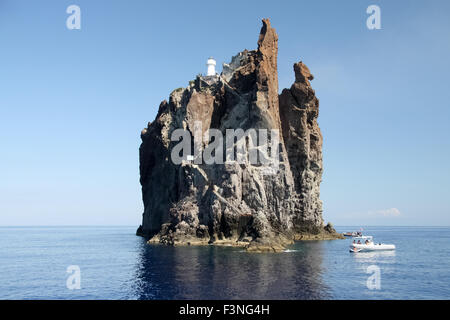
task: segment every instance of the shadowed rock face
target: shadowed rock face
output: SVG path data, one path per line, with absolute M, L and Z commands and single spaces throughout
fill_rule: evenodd
M 287 244 L 296 239 L 319 238 L 333 238 L 337 236 L 332 228 L 324 228 L 322 217 L 322 203 L 318 196 L 322 172 L 322 136 L 317 123 L 319 102 L 309 82 L 313 77 L 307 67 L 301 62 L 294 65 L 295 83 L 278 97 L 278 79 L 277 68 L 278 36 L 268 20 L 264 20 L 259 38 L 257 50 L 239 52 L 229 64 L 224 64 L 222 75 L 214 77 L 198 77 L 186 88 L 177 89 L 171 93 L 169 100 L 161 103 L 155 121 L 141 132 L 142 143 L 140 147 L 140 176 L 144 206 L 143 222 L 137 233 L 150 238 L 150 242 L 157 242 L 169 244 L 226 244 L 246 246 L 249 251 L 280 251 Z M 201 122 L 201 133 L 205 134 L 208 129 L 219 129 L 225 138 L 227 129 L 275 129 L 280 131 L 280 162 L 276 171 L 268 173 L 266 166 L 251 164 L 246 158 L 243 163 L 231 162 L 208 164 L 189 160 L 175 165 L 171 158 L 171 153 L 178 141 L 171 141 L 173 130 L 183 128 L 193 135 L 200 130 L 194 126 Z

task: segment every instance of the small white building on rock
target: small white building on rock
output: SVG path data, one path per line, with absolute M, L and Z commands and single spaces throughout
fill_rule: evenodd
M 216 74 L 215 68 L 216 64 L 216 59 L 215 61 L 213 57 L 209 57 L 206 64 L 207 66 L 207 76 L 215 76 Z

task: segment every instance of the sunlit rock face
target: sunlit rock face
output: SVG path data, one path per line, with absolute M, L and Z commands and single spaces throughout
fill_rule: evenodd
M 309 81 L 314 78 L 302 61 L 294 65 L 295 83 L 278 96 L 278 76 L 277 69 L 278 35 L 265 18 L 259 37 L 257 50 L 245 50 L 233 57 L 230 63 L 224 65 L 222 74 L 218 76 L 199 76 L 186 88 L 179 88 L 171 93 L 169 100 L 161 103 L 155 120 L 141 133 L 142 143 L 140 147 L 140 177 L 144 206 L 143 220 L 137 234 L 150 238 L 150 242 L 170 244 L 208 244 L 245 246 L 249 251 L 280 251 L 295 239 L 332 238 L 337 236 L 331 227 L 324 228 L 322 216 L 322 203 L 319 197 L 322 172 L 322 137 L 317 122 L 319 104 Z M 255 130 L 266 129 L 269 133 L 278 132 L 278 141 L 270 133 L 267 143 L 269 152 L 278 149 L 276 166 L 271 162 L 262 164 L 250 162 L 247 156 L 242 162 L 230 161 L 208 164 L 201 160 L 201 156 L 192 151 L 192 159 L 185 158 L 179 165 L 173 161 L 172 154 L 179 141 L 172 141 L 172 135 L 176 129 L 184 129 L 193 137 L 208 134 L 210 129 L 217 129 L 225 138 L 229 129 Z M 207 147 L 207 141 L 200 141 L 201 151 Z M 232 139 L 231 146 L 238 148 L 238 142 Z

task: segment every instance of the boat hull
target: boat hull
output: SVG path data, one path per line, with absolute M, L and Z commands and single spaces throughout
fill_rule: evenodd
M 363 244 L 352 244 L 350 247 L 350 252 L 361 252 L 376 251 L 380 251 L 395 250 L 395 245 L 391 244 L 367 244 L 369 245 Z

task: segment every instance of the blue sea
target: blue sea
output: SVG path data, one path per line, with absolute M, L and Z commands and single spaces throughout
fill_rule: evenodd
M 0 227 L 0 299 L 450 299 L 450 227 L 365 227 L 363 233 L 374 236 L 376 242 L 392 243 L 397 246 L 396 252 L 360 253 L 350 253 L 348 249 L 351 240 L 313 241 L 298 242 L 288 248 L 286 252 L 274 254 L 245 253 L 241 248 L 208 246 L 202 247 L 170 247 L 158 245 L 147 245 L 143 238 L 135 236 L 135 227 Z M 67 272 L 69 265 L 78 268 L 77 280 L 81 289 L 68 289 L 67 279 L 75 274 L 71 269 Z M 339 227 L 338 231 L 354 231 L 357 227 Z

